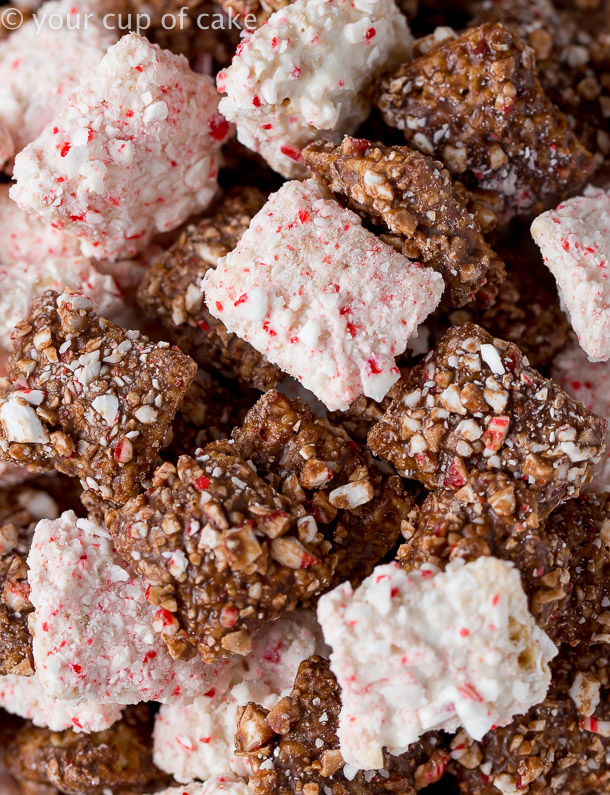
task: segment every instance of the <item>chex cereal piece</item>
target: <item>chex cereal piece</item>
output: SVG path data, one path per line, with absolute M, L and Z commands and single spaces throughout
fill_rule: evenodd
M 301 663 L 291 693 L 268 708 L 252 702 L 240 710 L 235 743 L 242 754 L 248 755 L 253 773 L 248 784 L 255 795 L 282 795 L 290 793 L 340 792 L 346 795 L 387 795 L 389 790 L 410 795 L 442 778 L 449 759 L 440 734 L 431 732 L 410 747 L 408 752 L 398 757 L 383 753 L 383 768 L 378 771 L 359 771 L 344 762 L 339 747 L 337 731 L 341 701 L 340 689 L 326 659 L 315 655 Z
M 582 196 L 571 199 L 537 218 L 531 226 L 532 235 L 540 247 L 545 263 L 555 277 L 561 297 L 581 346 L 592 361 L 607 361 L 610 356 L 610 192 L 589 187 Z
M 4 757 L 8 771 L 24 786 L 24 792 L 48 793 L 47 786 L 67 795 L 103 795 L 110 792 L 120 795 L 124 793 L 138 793 L 165 785 L 167 778 L 152 764 L 151 743 L 152 721 L 147 707 L 142 706 L 125 711 L 124 718 L 109 729 L 86 735 L 68 730 L 58 733 L 27 724 L 17 729 L 0 753 Z M 40 789 L 25 789 L 26 786 Z
M 373 453 L 392 462 L 400 472 L 417 478 L 429 488 L 457 489 L 465 485 L 469 474 L 481 471 L 500 471 L 527 482 L 538 491 L 541 516 L 545 516 L 561 501 L 577 495 L 603 454 L 606 422 L 569 397 L 559 386 L 534 370 L 515 345 L 493 337 L 475 324 L 468 323 L 450 330 L 421 364 L 409 370 L 393 392 L 393 400 L 382 420 L 373 427 L 368 438 Z
M 500 22 L 514 29 L 534 51 L 539 80 L 547 96 L 565 115 L 580 141 L 589 149 L 607 158 L 610 153 L 610 137 L 607 119 L 610 106 L 610 61 L 607 56 L 610 29 L 607 0 L 596 0 L 585 6 L 580 0 L 555 4 L 549 0 L 475 0 L 470 6 L 474 16 L 473 25 L 485 22 Z
M 331 667 L 342 690 L 342 704 L 338 732 L 343 759 L 358 769 L 377 769 L 383 766 L 383 747 L 393 754 L 403 753 L 428 730 L 456 731 L 462 725 L 473 739 L 480 739 L 493 725 L 503 725 L 544 698 L 550 681 L 548 662 L 557 652 L 555 645 L 534 623 L 516 568 L 493 557 L 484 557 L 470 563 L 453 562 L 440 574 L 430 565 L 408 575 L 395 564 L 379 566 L 355 593 L 349 583 L 344 583 L 319 600 L 318 615 L 326 641 L 332 647 Z
M 122 706 L 114 704 L 100 704 L 92 702 L 83 702 L 79 704 L 70 704 L 52 698 L 47 695 L 37 675 L 30 676 L 10 675 L 0 677 L 0 706 L 8 712 L 30 720 L 37 726 L 46 727 L 54 731 L 62 731 L 69 728 L 77 732 L 94 732 L 107 728 L 120 719 Z
M 348 578 L 356 585 L 371 572 L 376 564 L 393 549 L 401 531 L 410 526 L 414 516 L 414 498 L 395 475 L 380 472 L 369 457 L 346 433 L 344 429 L 316 416 L 301 399 L 291 400 L 278 392 L 270 391 L 260 398 L 248 413 L 241 427 L 234 430 L 235 446 L 240 455 L 250 461 L 274 483 L 278 491 L 289 496 L 313 516 L 314 521 L 309 520 L 308 533 L 324 538 L 321 544 L 330 550 L 335 568 L 335 582 L 341 582 Z
M 416 530 L 399 552 L 399 559 L 407 571 L 416 570 L 427 562 L 442 568 L 456 557 L 471 561 L 488 554 L 512 562 L 519 571 L 523 588 L 529 600 L 530 609 L 538 625 L 557 643 L 598 643 L 610 638 L 604 625 L 609 618 L 610 531 L 603 523 L 610 506 L 610 495 L 586 494 L 565 503 L 553 512 L 545 523 L 539 513 L 536 493 L 525 484 L 502 473 L 483 472 L 472 475 L 464 486 L 456 491 L 441 489 L 431 493 L 421 505 Z
M 201 288 L 202 281 L 206 273 L 216 267 L 218 259 L 234 249 L 254 216 L 265 203 L 265 196 L 255 188 L 246 187 L 232 190 L 216 207 L 214 213 L 194 226 L 189 226 L 169 249 L 155 261 L 145 275 L 138 289 L 137 301 L 148 316 L 159 319 L 175 343 L 204 367 L 211 365 L 247 384 L 265 391 L 276 386 L 282 378 L 280 370 L 246 342 L 228 331 L 222 322 L 207 310 Z
M 187 786 L 170 788 L 158 793 L 158 795 L 252 795 L 251 791 L 245 782 L 241 779 L 230 774 L 220 774 L 212 777 L 202 784 L 201 783 L 191 784 Z
M 369 216 L 377 223 L 386 226 L 390 232 L 404 238 L 403 254 L 443 274 L 447 301 L 454 306 L 460 306 L 473 299 L 480 289 L 487 285 L 488 300 L 492 299 L 504 273 L 503 263 L 483 238 L 480 227 L 457 193 L 447 170 L 437 161 L 407 147 L 386 147 L 363 140 L 345 137 L 341 145 L 317 142 L 308 146 L 303 153 L 305 162 L 316 176 L 325 182 L 332 191 L 347 197 L 351 209 Z
M 291 689 L 299 664 L 309 656 L 327 652 L 314 612 L 296 610 L 268 624 L 253 638 L 252 652 L 246 658 L 237 658 L 229 664 L 209 689 L 201 688 L 202 693 L 192 704 L 185 706 L 173 703 L 162 706 L 156 718 L 154 737 L 154 760 L 158 767 L 173 776 L 177 781 L 186 783 L 195 779 L 205 780 L 228 771 L 247 778 L 250 770 L 246 759 L 235 756 L 234 743 L 237 709 L 251 700 L 270 708 Z
M 452 742 L 452 771 L 457 775 L 462 795 L 522 795 L 578 795 L 607 792 L 610 784 L 610 772 L 607 761 L 610 750 L 610 683 L 608 674 L 610 663 L 607 644 L 601 644 L 585 649 L 571 649 L 567 644 L 562 646 L 559 656 L 551 662 L 552 682 L 546 699 L 516 719 L 509 726 L 494 729 L 479 742 L 473 742 L 465 732 L 460 732 Z
M 252 649 L 251 634 L 267 622 L 295 608 L 298 602 L 318 594 L 330 584 L 332 560 L 320 534 L 311 531 L 311 521 L 304 508 L 273 490 L 237 452 L 230 442 L 218 441 L 196 452 L 196 457 L 181 456 L 176 467 L 167 462 L 155 471 L 152 488 L 129 501 L 122 509 L 108 513 L 106 519 L 120 554 L 151 584 L 146 598 L 159 607 L 154 627 L 163 635 L 173 657 L 190 657 L 198 651 L 206 663 L 235 653 L 245 655 Z
M 30 625 L 34 634 L 33 651 L 39 680 L 49 695 L 67 701 L 95 700 L 101 703 L 137 704 L 141 701 L 190 701 L 215 675 L 198 659 L 188 662 L 172 660 L 163 641 L 152 628 L 157 610 L 146 601 L 146 585 L 141 577 L 132 575 L 116 552 L 107 529 L 68 511 L 57 520 L 42 520 L 37 524 L 28 558 L 30 598 L 36 610 Z
M 465 32 L 382 79 L 377 100 L 387 123 L 402 130 L 409 144 L 425 153 L 439 158 L 453 174 L 471 185 L 500 192 L 506 199 L 509 213 L 526 214 L 549 205 L 578 188 L 594 170 L 595 159 L 578 141 L 564 117 L 546 97 L 537 78 L 534 53 L 512 30 L 499 23 L 483 25 Z
M 35 524 L 39 519 L 56 517 L 59 512 L 57 503 L 47 492 L 29 485 L 25 485 L 0 490 L 0 675 L 12 674 L 26 676 L 34 674 L 34 662 L 32 652 L 32 639 L 29 627 L 29 616 L 33 609 L 29 596 L 27 557 Z
M 74 10 L 74 2 L 61 1 L 44 3 L 38 11 L 36 20 L 29 20 L 0 43 L 0 124 L 8 136 L 0 158 L 0 168 L 40 134 L 61 108 L 66 99 L 78 85 L 79 77 L 92 71 L 103 57 L 108 47 L 116 42 L 119 31 L 113 31 L 92 13 L 85 21 L 85 16 Z
M 211 78 L 191 72 L 185 59 L 160 49 L 133 32 L 110 48 L 98 66 L 82 81 L 53 121 L 17 156 L 13 173 L 17 183 L 11 190 L 11 197 L 24 209 L 80 238 L 86 255 L 112 259 L 132 256 L 144 247 L 155 233 L 174 229 L 191 214 L 203 210 L 210 202 L 217 188 L 218 154 L 230 128 L 217 109 L 217 99 Z
M 605 418 L 610 426 L 610 369 L 607 364 L 602 362 L 594 363 L 589 361 L 585 353 L 575 341 L 553 360 L 552 378 L 573 398 L 601 417 Z M 593 470 L 593 480 L 585 487 L 598 491 L 610 491 L 610 427 L 606 434 L 606 452 L 599 464 Z
M 101 314 L 113 320 L 121 315 L 125 309 L 120 288 L 112 277 L 98 272 L 87 257 L 82 256 L 78 242 L 72 237 L 43 223 L 38 219 L 23 212 L 8 196 L 9 185 L 0 185 L 0 276 L 3 288 L 0 297 L 0 368 L 5 368 L 12 349 L 12 328 L 30 312 L 33 300 L 50 288 L 61 292 L 65 288 L 83 292 L 96 303 Z
M 359 216 L 341 207 L 321 184 L 310 181 L 285 183 L 256 216 L 232 253 L 219 261 L 217 269 L 208 271 L 203 283 L 208 309 L 230 329 L 311 390 L 330 410 L 345 409 L 361 394 L 380 400 L 399 376 L 394 357 L 403 352 L 418 326 L 438 304 L 444 285 L 440 275 L 406 259 L 362 226 Z
M 123 502 L 139 491 L 142 479 L 149 473 L 166 432 L 196 372 L 196 364 L 177 349 L 171 349 L 168 343 L 154 344 L 137 331 L 126 331 L 97 316 L 91 302 L 80 294 L 47 292 L 34 303 L 32 313 L 17 326 L 15 347 L 9 370 L 10 383 L 3 392 L 0 408 L 0 453 L 4 460 L 25 464 L 37 463 L 80 478 L 85 487 L 97 492 L 105 499 Z
M 305 177 L 308 173 L 302 161 L 301 149 L 322 133 L 334 138 L 337 134 L 353 132 L 368 115 L 371 107 L 370 82 L 378 75 L 409 58 L 412 41 L 407 23 L 393 0 L 359 0 L 355 2 L 312 3 L 307 0 L 297 0 L 274 14 L 268 22 L 241 42 L 229 68 L 217 74 L 218 90 L 228 95 L 221 100 L 220 109 L 228 120 L 235 122 L 239 141 L 262 155 L 271 167 L 287 178 Z

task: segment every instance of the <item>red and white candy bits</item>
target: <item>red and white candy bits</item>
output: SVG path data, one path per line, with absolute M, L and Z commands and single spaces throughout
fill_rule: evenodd
M 311 391 L 331 410 L 344 410 L 361 394 L 380 401 L 400 375 L 394 358 L 405 351 L 408 340 L 416 334 L 418 326 L 438 304 L 445 285 L 441 275 L 408 260 L 363 227 L 359 216 L 338 204 L 317 181 L 286 182 L 254 218 L 237 247 L 204 277 L 203 287 L 209 311 L 233 331 Z
M 191 662 L 173 661 L 165 645 L 153 628 L 156 609 L 146 601 L 144 581 L 129 572 L 116 552 L 107 529 L 68 511 L 56 520 L 42 520 L 37 524 L 28 560 L 31 603 L 35 606 L 33 652 L 40 681 L 49 695 L 71 702 L 94 700 L 103 703 L 135 704 L 144 701 L 190 701 L 218 672 L 211 666 L 206 666 L 197 658 Z
M 81 0 L 59 0 L 45 3 L 38 9 L 37 17 L 27 22 L 0 43 L 0 168 L 38 136 L 60 110 L 66 99 L 76 87 L 81 76 L 90 73 L 98 64 L 109 46 L 115 43 L 119 32 L 104 26 L 88 6 L 81 9 Z
M 241 43 L 230 67 L 217 75 L 218 90 L 226 94 L 220 105 L 221 112 L 236 124 L 238 139 L 246 146 L 260 153 L 274 169 L 287 178 L 305 177 L 308 173 L 300 153 L 304 146 L 322 135 L 335 139 L 345 133 L 352 133 L 370 112 L 371 100 L 367 86 L 375 77 L 410 57 L 412 40 L 406 20 L 393 0 L 297 0 L 272 15 L 267 22 Z
M 607 420 L 610 426 L 610 368 L 605 362 L 590 362 L 583 350 L 575 342 L 554 358 L 551 376 L 572 397 L 589 409 Z M 599 492 L 610 491 L 610 427 L 606 434 L 606 451 L 600 463 L 594 467 L 592 481 L 584 487 Z
M 156 718 L 154 737 L 154 762 L 162 770 L 171 774 L 177 781 L 186 783 L 198 779 L 204 780 L 230 770 L 236 775 L 247 777 L 249 771 L 246 758 L 234 756 L 234 743 L 237 708 L 252 700 L 269 708 L 273 708 L 280 698 L 290 692 L 300 663 L 314 654 L 324 654 L 326 650 L 314 612 L 299 610 L 288 614 L 266 625 L 259 634 L 254 636 L 252 652 L 245 658 L 236 656 L 208 690 L 202 687 L 201 695 L 190 705 L 170 704 L 162 706 Z
M 555 277 L 561 297 L 581 346 L 591 361 L 607 361 L 610 357 L 610 191 L 589 187 L 582 196 L 571 199 L 535 219 L 531 229 L 533 237 L 541 249 L 544 261 Z
M 67 703 L 49 697 L 40 682 L 39 676 L 37 674 L 28 677 L 16 675 L 0 676 L 0 706 L 8 712 L 30 720 L 37 726 L 57 731 L 71 729 L 76 732 L 89 733 L 106 729 L 121 718 L 122 707 L 113 703 L 103 704 L 85 701 L 79 704 Z M 58 637 L 57 642 L 62 643 Z
M 206 208 L 216 191 L 219 151 L 229 132 L 229 125 L 218 112 L 218 100 L 211 78 L 192 73 L 185 58 L 159 48 L 137 34 L 129 34 L 113 45 L 90 75 L 83 79 L 53 121 L 16 158 L 14 173 L 17 183 L 11 190 L 11 197 L 25 210 L 36 214 L 45 221 L 80 238 L 85 255 L 111 259 L 133 256 L 145 247 L 155 233 L 174 229 L 190 215 Z
M 356 769 L 380 769 L 383 765 L 382 748 L 398 756 L 428 730 L 456 731 L 461 725 L 477 741 L 495 725 L 503 725 L 543 699 L 551 679 L 548 662 L 558 651 L 546 634 L 537 627 L 529 610 L 518 572 L 510 563 L 486 556 L 470 563 L 452 562 L 442 574 L 428 563 L 409 575 L 395 564 L 378 566 L 355 592 L 349 583 L 342 584 L 319 600 L 318 615 L 326 641 L 331 647 L 330 665 L 343 692 L 338 732 L 343 759 Z
M 229 774 L 215 776 L 207 781 L 203 784 L 200 783 L 192 784 L 186 787 L 170 788 L 159 793 L 156 795 L 252 795 L 252 792 L 245 782 Z

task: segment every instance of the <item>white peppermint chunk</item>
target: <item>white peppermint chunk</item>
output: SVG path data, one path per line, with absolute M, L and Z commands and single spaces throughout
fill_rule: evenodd
M 380 401 L 399 377 L 394 358 L 403 352 L 419 325 L 438 304 L 444 287 L 441 275 L 408 260 L 362 227 L 360 217 L 339 205 L 318 182 L 286 182 L 254 218 L 235 249 L 206 274 L 203 285 L 209 312 L 312 392 L 331 410 L 346 409 L 361 393 Z
M 36 527 L 28 560 L 32 604 L 36 607 L 33 619 L 33 652 L 39 679 L 48 695 L 70 702 L 78 702 L 91 699 L 103 703 L 135 704 L 141 701 L 191 701 L 218 672 L 218 668 L 204 665 L 198 657 L 189 662 L 172 660 L 164 643 L 152 626 L 157 609 L 146 601 L 144 582 L 129 571 L 115 549 L 106 528 L 84 519 L 78 519 L 71 510 L 55 520 L 41 520 Z
M 6 440 L 10 442 L 32 444 L 49 442 L 48 435 L 34 408 L 24 399 L 15 395 L 0 405 L 0 419 Z
M 246 782 L 231 774 L 218 775 L 208 780 L 203 784 L 199 783 L 193 784 L 186 787 L 170 788 L 156 794 L 159 795 L 252 795 L 252 790 L 248 787 Z
M 222 674 L 190 705 L 169 704 L 161 707 L 156 719 L 154 737 L 154 762 L 162 770 L 173 775 L 177 781 L 185 783 L 198 779 L 204 780 L 230 770 L 236 775 L 248 776 L 248 767 L 245 758 L 234 756 L 234 740 L 237 708 L 252 700 L 271 709 L 280 698 L 290 692 L 300 663 L 315 653 L 325 655 L 326 649 L 314 612 L 298 610 L 290 613 L 267 625 L 253 639 L 253 650 L 247 657 L 235 657 Z
M 162 49 L 137 34 L 129 34 L 109 49 L 97 67 L 84 77 L 53 120 L 16 158 L 14 172 L 17 183 L 10 192 L 21 208 L 80 238 L 84 255 L 112 259 L 132 256 L 143 249 L 155 233 L 174 229 L 191 214 L 205 209 L 216 192 L 219 150 L 229 131 L 229 125 L 218 112 L 218 99 L 212 79 L 191 71 L 185 58 Z
M 0 676 L 0 706 L 8 712 L 30 720 L 37 726 L 57 731 L 71 729 L 76 732 L 91 732 L 104 730 L 121 718 L 121 706 L 112 703 L 103 704 L 88 702 L 73 704 L 64 703 L 48 696 L 40 681 L 39 676 L 37 674 L 29 677 L 13 675 Z
M 240 45 L 230 67 L 217 76 L 218 89 L 228 95 L 221 100 L 220 109 L 227 119 L 235 122 L 239 140 L 248 147 L 260 153 L 274 169 L 287 178 L 305 177 L 308 172 L 302 161 L 301 151 L 304 146 L 320 136 L 339 141 L 343 133 L 352 133 L 369 114 L 371 102 L 367 86 L 380 73 L 410 58 L 412 39 L 406 21 L 393 0 L 372 0 L 368 2 L 298 0 L 273 14 L 266 23 L 245 39 Z
M 532 235 L 541 250 L 545 263 L 556 279 L 563 307 L 567 312 L 580 344 L 591 361 L 607 361 L 610 357 L 610 192 L 591 187 L 585 190 L 585 195 L 568 200 L 552 211 L 547 212 L 535 219 L 531 229 Z
M 64 0 L 59 2 L 46 2 L 36 11 L 36 19 L 29 20 L 0 43 L 0 167 L 39 135 L 60 110 L 67 97 L 76 87 L 80 78 L 95 68 L 110 45 L 116 42 L 118 34 L 102 24 L 101 19 L 91 12 L 86 20 L 80 1 Z
M 554 359 L 551 374 L 553 379 L 572 397 L 594 412 L 608 421 L 609 426 L 606 432 L 606 451 L 601 461 L 594 467 L 592 480 L 583 489 L 598 492 L 610 491 L 610 366 L 603 362 L 591 362 L 578 344 L 572 343 Z
M 467 564 L 457 560 L 441 573 L 429 565 L 409 575 L 395 564 L 378 566 L 356 591 L 346 582 L 321 598 L 317 611 L 326 642 L 332 647 L 331 666 L 343 691 L 338 733 L 344 760 L 358 769 L 378 769 L 383 763 L 382 748 L 399 755 L 427 731 L 436 729 L 454 732 L 461 726 L 477 741 L 495 725 L 502 725 L 544 699 L 551 678 L 548 662 L 558 651 L 546 634 L 537 627 L 529 610 L 518 571 L 510 564 L 488 556 Z

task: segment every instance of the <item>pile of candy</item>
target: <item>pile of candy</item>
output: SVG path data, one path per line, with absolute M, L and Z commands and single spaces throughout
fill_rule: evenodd
M 16 0 L 0 12 L 0 795 L 416 795 L 579 795 L 610 790 L 610 0 L 216 0 Z

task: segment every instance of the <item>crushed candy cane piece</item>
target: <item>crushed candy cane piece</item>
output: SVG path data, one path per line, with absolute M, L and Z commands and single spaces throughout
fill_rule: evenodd
M 399 755 L 428 730 L 440 729 L 451 732 L 463 726 L 474 739 L 479 739 L 495 725 L 502 725 L 544 698 L 550 681 L 548 662 L 558 650 L 536 623 L 528 609 L 518 570 L 509 563 L 487 556 L 471 563 L 453 562 L 441 573 L 429 564 L 408 575 L 394 564 L 378 566 L 356 591 L 346 582 L 320 599 L 317 613 L 327 642 L 332 646 L 331 667 L 342 689 L 342 707 L 338 731 L 344 760 L 358 769 L 377 769 L 383 764 L 382 748 Z
M 80 701 L 91 699 L 104 703 L 134 704 L 143 701 L 189 701 L 211 680 L 216 670 L 197 659 L 188 662 L 172 660 L 163 641 L 152 628 L 156 609 L 146 601 L 146 586 L 140 578 L 130 573 L 115 550 L 109 533 L 105 528 L 85 519 L 78 519 L 71 510 L 55 520 L 42 520 L 37 524 L 28 560 L 31 591 L 30 598 L 36 609 L 32 625 L 34 630 L 33 652 L 40 681 L 48 694 L 66 701 Z
M 582 196 L 573 198 L 561 204 L 554 210 L 545 213 L 536 218 L 531 227 L 532 236 L 540 248 L 546 265 L 555 277 L 563 304 L 583 349 L 591 361 L 607 361 L 610 357 L 610 191 L 589 187 Z
M 53 731 L 61 731 L 71 729 L 76 732 L 84 732 L 88 733 L 108 728 L 121 717 L 121 706 L 113 703 L 102 704 L 91 702 L 85 702 L 78 704 L 68 704 L 50 697 L 42 686 L 39 676 L 35 674 L 34 676 L 9 675 L 0 677 L 0 706 L 8 712 L 32 721 L 36 726 L 47 727 Z
M 308 176 L 301 154 L 303 147 L 323 134 L 334 139 L 339 134 L 353 132 L 368 115 L 371 102 L 367 84 L 382 72 L 410 58 L 412 40 L 406 20 L 393 0 L 367 0 L 363 2 L 315 2 L 297 0 L 272 15 L 268 21 L 240 44 L 230 67 L 217 75 L 218 90 L 228 95 L 221 100 L 220 109 L 227 119 L 236 123 L 238 139 L 246 146 L 260 153 L 274 169 L 287 178 Z
M 359 216 L 340 206 L 318 182 L 287 182 L 270 199 L 252 221 L 237 247 L 205 276 L 203 284 L 208 309 L 228 327 L 314 393 L 330 410 L 345 410 L 361 393 L 380 401 L 400 375 L 394 358 L 403 352 L 417 328 L 438 303 L 445 285 L 440 274 L 411 262 L 362 227 Z
M 25 210 L 80 238 L 84 255 L 111 259 L 133 256 L 144 248 L 155 233 L 174 229 L 190 215 L 206 208 L 216 191 L 219 148 L 229 134 L 229 124 L 218 136 L 218 101 L 211 78 L 191 72 L 185 59 L 148 42 L 133 32 L 111 47 L 99 64 L 80 84 L 51 123 L 16 158 L 14 173 L 17 184 L 11 188 L 11 197 Z
M 154 738 L 154 761 L 159 768 L 172 775 L 177 781 L 186 783 L 195 779 L 206 779 L 229 769 L 241 776 L 249 775 L 245 759 L 234 755 L 234 740 L 237 708 L 253 699 L 269 708 L 274 706 L 279 698 L 289 692 L 300 663 L 313 654 L 323 654 L 326 649 L 314 612 L 299 610 L 288 614 L 265 626 L 258 635 L 254 636 L 252 652 L 245 658 L 235 658 L 207 691 L 202 693 L 191 705 L 168 704 L 161 707 L 156 720 Z

